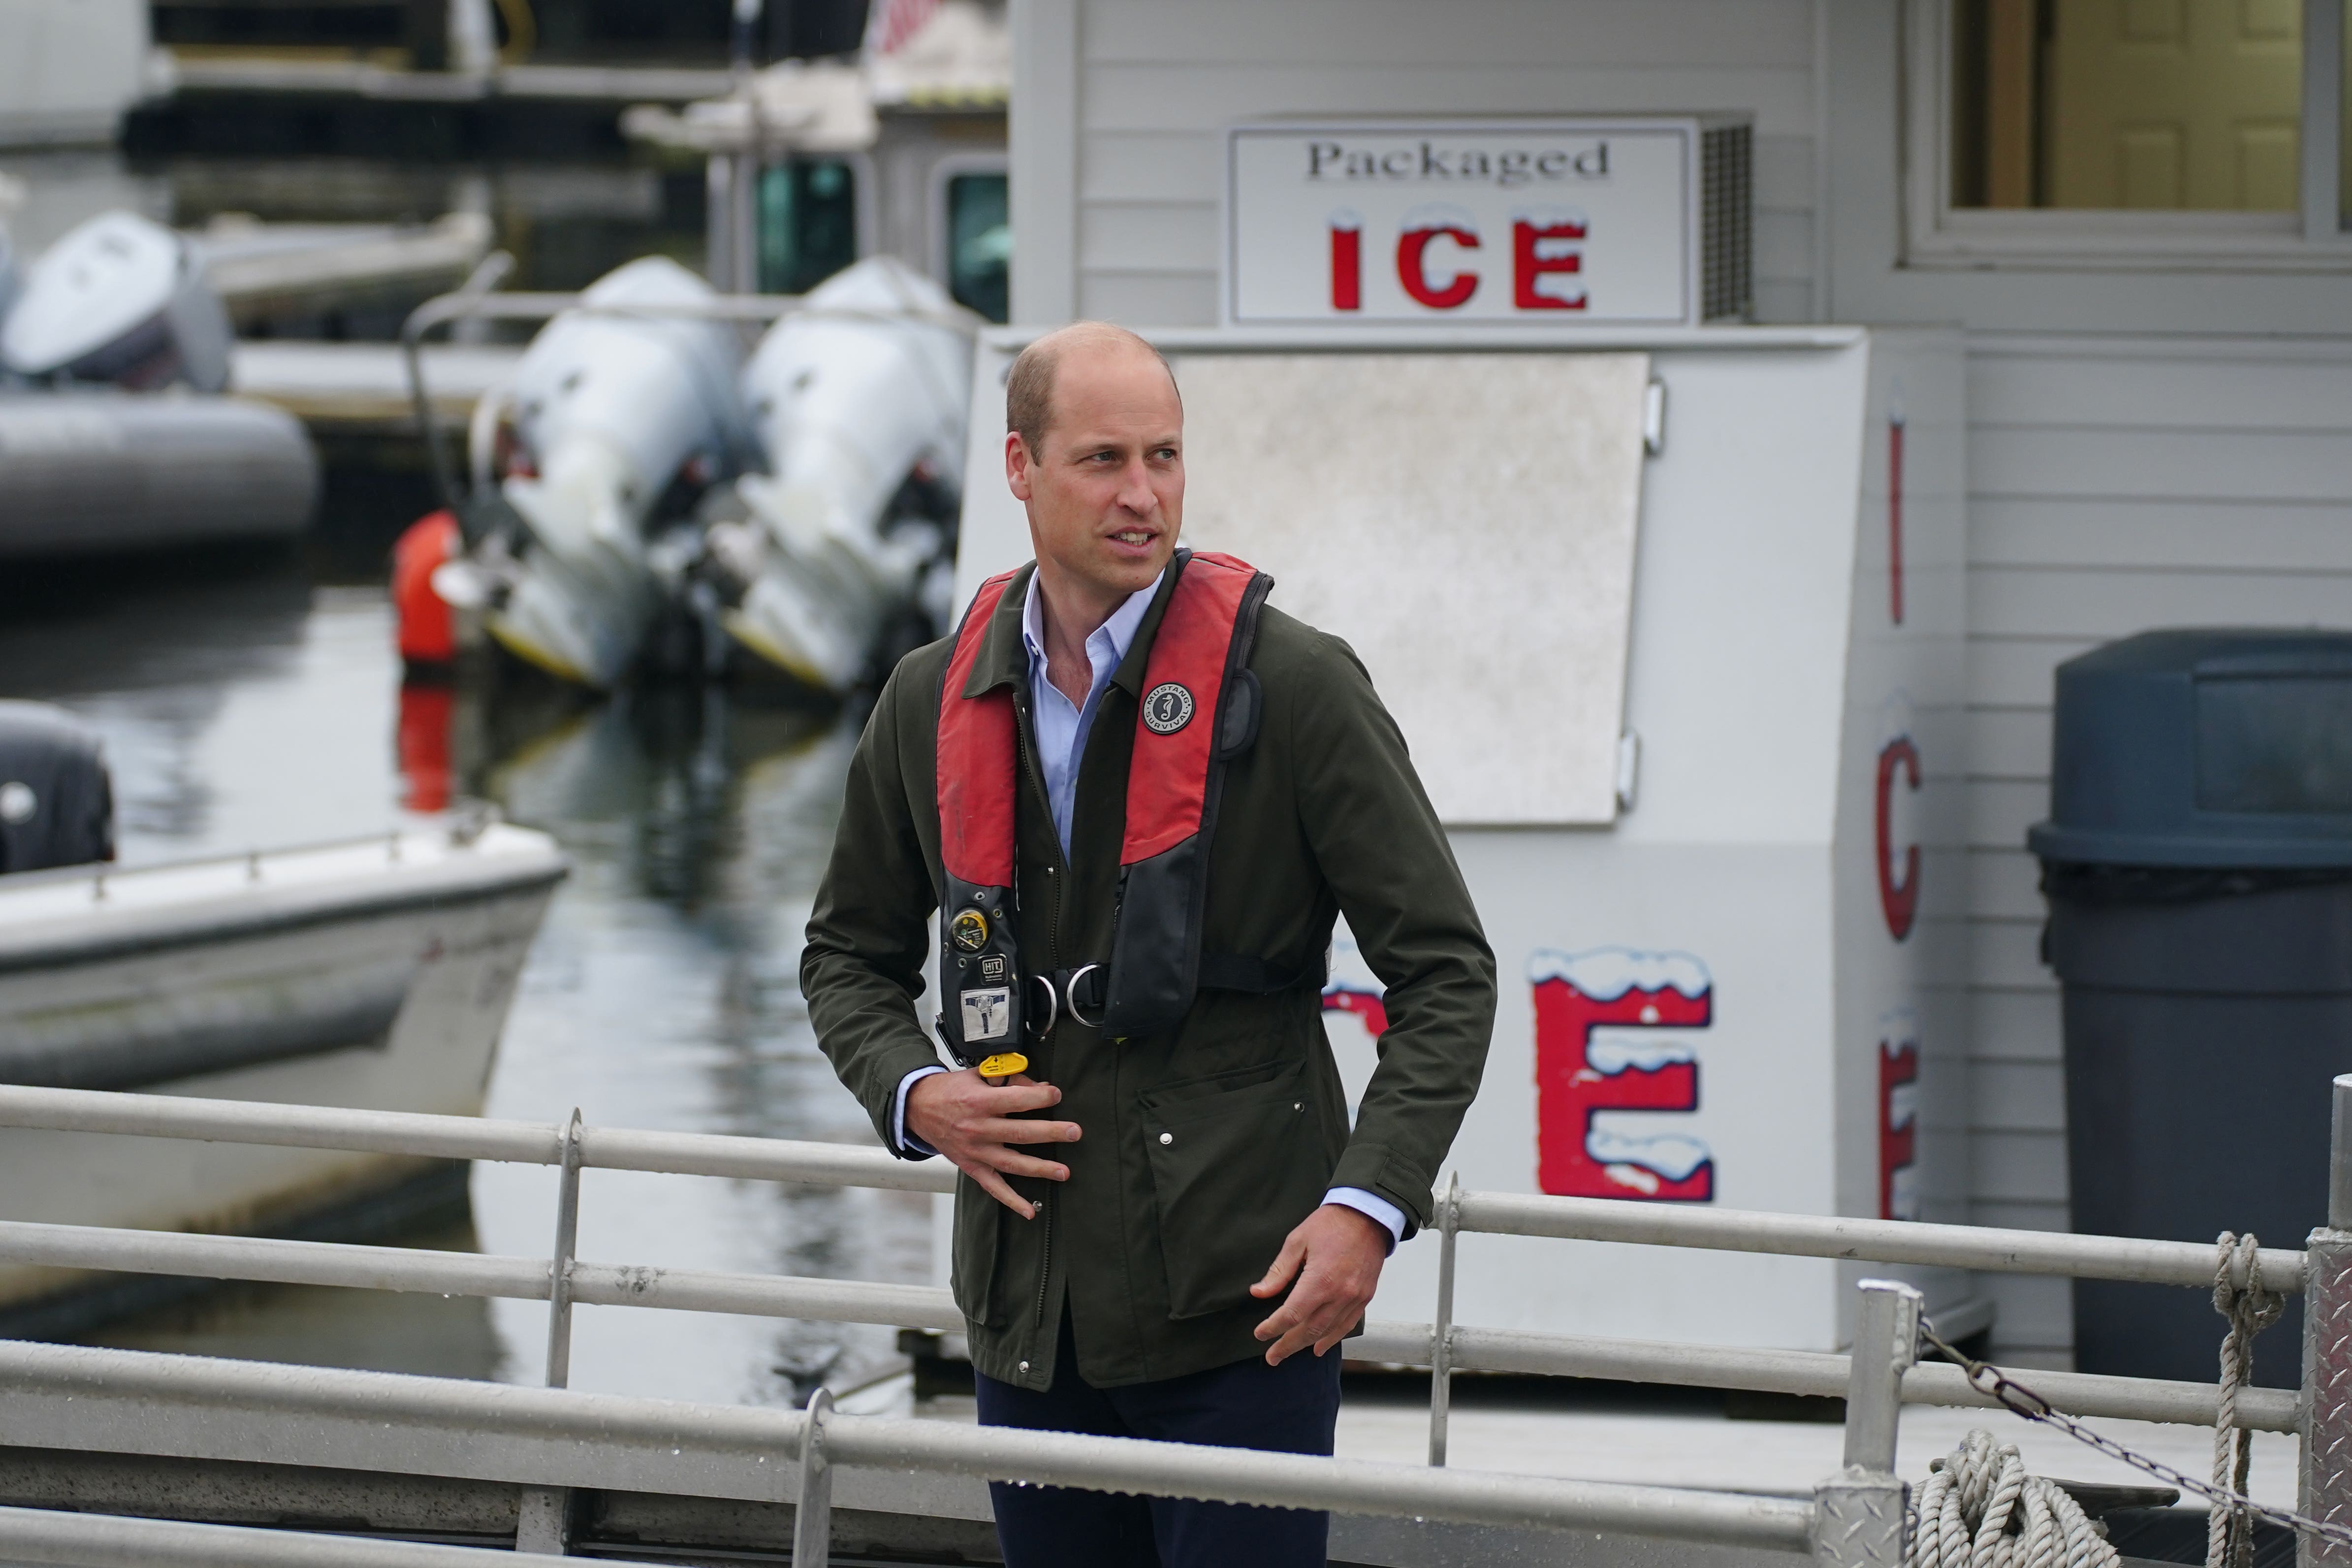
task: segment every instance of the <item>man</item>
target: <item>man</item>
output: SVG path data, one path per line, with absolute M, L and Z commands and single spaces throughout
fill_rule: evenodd
M 1181 399 L 1164 360 L 1132 332 L 1083 322 L 1040 338 L 1017 358 L 1007 383 L 1006 479 L 1027 510 L 1036 563 L 984 587 L 957 635 L 907 657 L 886 685 L 853 761 L 834 856 L 809 926 L 801 981 L 824 1050 L 900 1155 L 943 1154 L 959 1168 L 951 1283 L 968 1328 L 983 1423 L 1329 1455 L 1333 1447 L 1341 1338 L 1358 1327 L 1391 1247 L 1428 1219 L 1434 1175 L 1477 1086 L 1493 1018 L 1495 968 L 1473 905 L 1398 731 L 1347 646 L 1260 604 L 1267 581 L 1232 558 L 1179 552 L 1184 480 Z M 1326 1515 L 1000 1484 L 992 1489 L 1007 1565 L 1322 1565 Z M 1339 913 L 1387 988 L 1381 1056 L 1352 1128 L 1318 1010 L 1323 965 Z M 941 1035 L 962 1067 L 945 1069 L 917 1012 L 932 910 L 940 909 Z

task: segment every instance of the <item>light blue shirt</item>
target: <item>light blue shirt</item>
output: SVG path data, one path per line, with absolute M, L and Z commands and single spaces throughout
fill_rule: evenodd
M 1034 735 L 1051 812 L 1066 858 L 1069 854 L 1076 781 L 1100 700 L 1128 652 L 1158 587 L 1156 583 L 1130 595 L 1087 640 L 1085 647 L 1091 668 L 1091 682 L 1083 705 L 1076 705 L 1049 679 L 1041 588 L 1033 572 L 1024 608 L 1023 633 L 1028 661 Z M 1353 1208 L 1381 1223 L 1393 1241 L 1402 1237 L 1407 1219 L 1402 1210 L 1378 1194 L 1363 1189 L 1339 1186 L 1328 1192 L 1326 1202 Z M 937 1152 L 908 1131 L 905 1120 L 908 1093 L 918 1079 L 947 1069 L 937 1065 L 911 1070 L 898 1087 L 892 1126 L 900 1152 L 921 1157 Z
M 1066 858 L 1070 848 L 1076 780 L 1100 700 L 1133 642 L 1135 635 L 1159 587 L 1156 583 L 1130 595 L 1085 642 L 1092 678 L 1083 706 L 1076 708 L 1049 678 L 1041 590 L 1033 573 L 1024 609 L 1023 636 L 1028 658 L 1034 735 L 1050 807 Z

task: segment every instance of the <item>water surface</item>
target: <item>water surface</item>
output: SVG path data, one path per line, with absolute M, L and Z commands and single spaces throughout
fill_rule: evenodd
M 15 574 L 0 593 L 0 696 L 52 700 L 98 726 L 116 780 L 121 858 L 130 864 L 383 830 L 421 805 L 472 795 L 556 837 L 573 861 L 526 967 L 490 1083 L 488 1115 L 553 1121 L 578 1107 L 591 1123 L 874 1143 L 870 1124 L 817 1051 L 795 982 L 801 932 L 828 848 L 855 721 L 760 695 L 661 687 L 589 702 L 530 679 L 404 690 L 383 588 L 317 584 L 296 554 L 234 552 L 124 567 L 98 563 Z M 596 1171 L 584 1174 L 578 1255 L 589 1260 L 919 1282 L 930 1280 L 930 1197 Z M 323 1289 L 244 1288 L 114 1329 L 107 1343 L 530 1382 L 542 1376 L 546 1307 Z M 795 1403 L 819 1379 L 842 1387 L 887 1367 L 895 1336 L 885 1329 L 588 1306 L 575 1319 L 571 1380 L 577 1388 L 702 1400 Z M 543 1255 L 552 1244 L 555 1174 L 545 1168 L 476 1166 L 471 1232 L 414 1237 L 418 1245 Z

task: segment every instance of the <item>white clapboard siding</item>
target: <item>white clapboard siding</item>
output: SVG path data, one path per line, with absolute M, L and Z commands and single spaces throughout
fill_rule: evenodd
M 1814 307 L 1814 174 L 1811 6 L 1804 0 L 1084 0 L 1080 6 L 1076 256 L 1078 312 L 1140 325 L 1207 326 L 1217 320 L 1223 129 L 1233 121 L 1274 114 L 1557 114 L 1724 110 L 1754 112 L 1755 299 L 1759 321 L 1811 321 Z
M 2161 625 L 2352 625 L 2352 344 L 2186 339 L 2099 340 L 1979 332 L 1969 349 L 1969 852 L 1972 1218 L 1979 1223 L 2061 1228 L 2067 1223 L 2061 1018 L 2057 989 L 2038 952 L 2043 908 L 2024 831 L 2047 812 L 2052 687 L 2056 664 L 2103 641 Z M 2071 1353 L 2070 1299 L 2063 1282 L 1988 1277 L 2001 1352 L 2024 1362 L 2063 1363 Z

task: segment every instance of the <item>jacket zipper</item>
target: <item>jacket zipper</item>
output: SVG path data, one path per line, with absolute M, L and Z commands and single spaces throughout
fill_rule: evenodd
M 1049 1192 L 1042 1194 L 1038 1202 L 1039 1217 L 1045 1222 L 1036 1301 L 1033 1327 L 1042 1327 L 1047 1303 L 1053 1249 L 1053 1210 Z M 1048 874 L 1055 885 L 1050 903 L 1048 941 L 1049 970 L 1059 967 L 1059 918 L 1063 895 L 1061 884 L 1066 880 L 1067 866 L 1056 836 L 1053 847 L 1056 864 L 1049 868 Z M 1045 786 L 1037 758 L 1023 726 L 1016 724 L 1016 740 L 1034 788 L 1045 802 L 1048 824 L 1052 822 L 1051 797 Z M 1030 717 L 1027 703 L 1019 704 L 1020 716 Z

